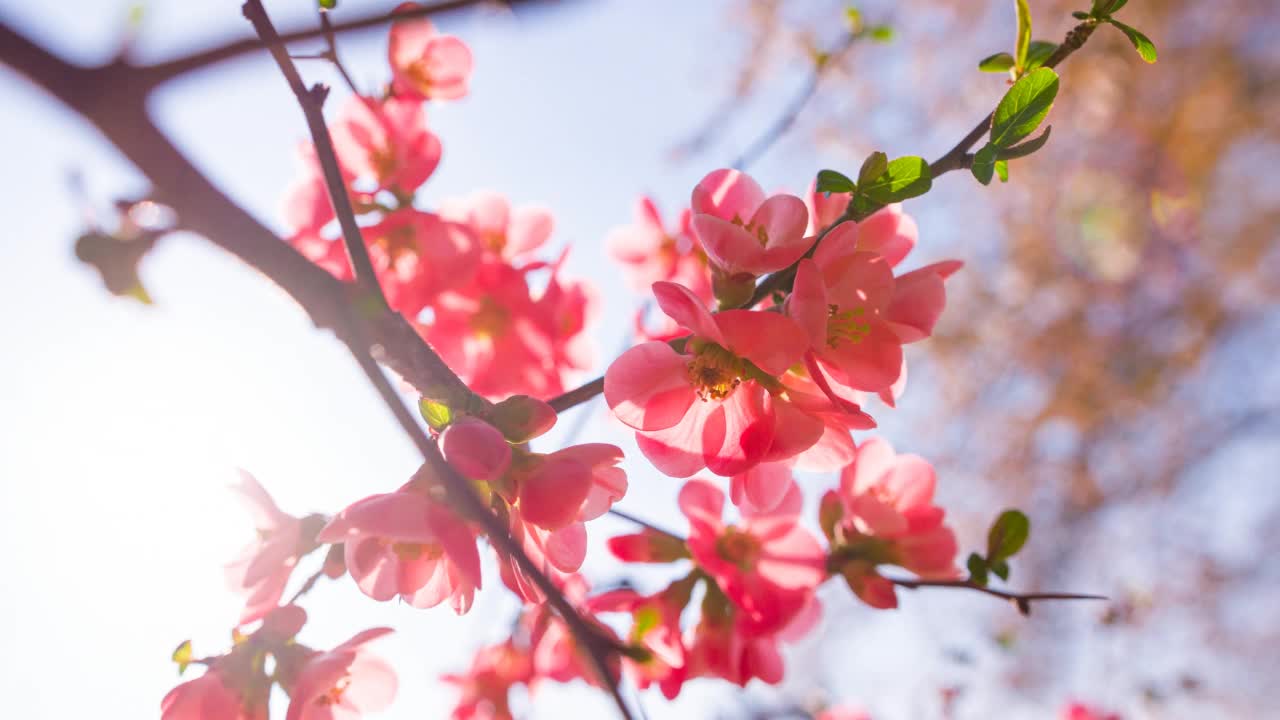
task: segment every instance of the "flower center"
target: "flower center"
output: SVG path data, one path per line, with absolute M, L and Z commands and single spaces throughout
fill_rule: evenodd
M 327 706 L 336 705 L 341 702 L 342 696 L 350 684 L 351 680 L 350 676 L 344 676 L 327 691 L 316 698 L 316 703 L 320 705 Z
M 758 560 L 760 552 L 760 543 L 756 537 L 733 526 L 728 526 L 717 540 L 716 549 L 721 558 L 733 564 L 744 571 L 748 571 L 752 569 Z
M 750 234 L 754 234 L 755 238 L 762 248 L 767 247 L 769 240 L 767 229 L 762 225 L 753 225 L 742 220 L 736 213 L 731 223 L 744 229 Z
M 434 560 L 440 558 L 444 553 L 442 546 L 437 543 L 409 543 L 397 542 L 391 544 L 391 549 L 401 561 L 409 562 L 421 559 Z
M 471 319 L 471 326 L 475 334 L 484 338 L 492 338 L 504 334 L 509 322 L 509 314 L 506 309 L 490 298 L 483 298 L 480 307 Z
M 423 94 L 427 94 L 431 86 L 431 75 L 429 63 L 423 58 L 412 63 L 405 68 L 405 73 L 413 82 L 417 87 L 418 91 Z
M 743 361 L 732 353 L 713 343 L 708 343 L 694 350 L 693 358 L 687 363 L 687 376 L 699 398 L 704 401 L 725 399 L 738 387 L 742 380 L 745 369 Z
M 398 165 L 395 150 L 389 145 L 385 147 L 377 147 L 370 150 L 369 155 L 369 160 L 380 183 L 385 184 L 396 172 Z
M 393 226 L 385 232 L 372 239 L 373 243 L 381 247 L 387 254 L 393 263 L 406 254 L 417 256 L 416 234 L 412 226 L 407 224 Z
M 871 327 L 866 318 L 865 308 L 857 307 L 842 310 L 837 304 L 831 304 L 828 308 L 827 335 L 827 344 L 832 349 L 837 349 L 842 340 L 855 344 L 859 343 L 869 335 Z

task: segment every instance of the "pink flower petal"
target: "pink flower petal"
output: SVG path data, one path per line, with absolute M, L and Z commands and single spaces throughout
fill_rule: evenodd
M 803 329 L 792 319 L 775 312 L 744 310 L 727 310 L 714 314 L 713 319 L 723 339 L 723 345 L 735 354 L 747 359 L 770 375 L 780 375 L 800 362 L 807 340 Z
M 701 300 L 690 290 L 675 283 L 662 281 L 654 283 L 652 289 L 659 306 L 664 313 L 683 327 L 691 331 L 696 336 L 724 346 L 725 342 L 713 317 Z
M 765 193 L 753 178 L 741 171 L 726 168 L 713 171 L 704 177 L 693 190 L 691 198 L 691 207 L 694 214 L 709 214 L 726 221 L 732 221 L 736 218 L 745 224 L 765 200 Z
M 607 404 L 620 421 L 638 430 L 650 431 L 670 428 L 680 422 L 696 399 L 696 394 L 688 379 L 687 357 L 677 353 L 665 342 L 647 342 L 627 350 L 612 363 L 605 373 L 603 391 Z

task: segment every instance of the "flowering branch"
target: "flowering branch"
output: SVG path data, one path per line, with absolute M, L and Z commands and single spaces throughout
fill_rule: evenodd
M 355 215 L 323 114 L 323 105 L 329 89 L 320 83 L 308 89 L 289 56 L 280 36 L 272 24 L 260 0 L 250 0 L 242 6 L 242 11 L 271 53 L 303 111 L 323 174 L 331 203 L 341 228 L 344 244 L 357 282 L 380 308 L 387 305 Z M 323 11 L 321 15 L 325 30 L 332 30 Z M 331 42 L 330 50 L 337 65 L 337 58 Z

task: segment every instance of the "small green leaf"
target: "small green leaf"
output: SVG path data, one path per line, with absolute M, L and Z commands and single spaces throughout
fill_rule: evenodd
M 1027 58 L 1030 42 L 1032 25 L 1029 7 L 1026 0 L 1015 0 L 1017 16 L 1017 33 L 1015 58 L 1016 62 L 1015 66 L 1020 74 L 1025 71 Z
M 1048 113 L 1057 94 L 1059 83 L 1058 76 L 1053 70 L 1041 67 L 1027 73 L 1012 86 L 998 105 L 993 116 L 990 136 L 991 143 L 999 147 L 1009 147 L 1032 133 Z
M 1024 70 L 1029 71 L 1042 66 L 1047 59 L 1057 50 L 1058 46 L 1056 43 L 1038 40 L 1031 42 L 1025 63 Z
M 1072 17 L 1079 20 L 1086 20 L 1091 17 L 1090 13 L 1082 11 L 1072 11 Z
M 858 182 L 859 186 L 865 186 L 871 183 L 885 173 L 888 168 L 888 160 L 887 156 L 884 152 L 876 151 L 867 157 L 860 169 L 858 177 Z
M 990 571 L 1004 581 L 1008 580 L 1010 569 L 1006 560 L 1000 560 L 990 563 L 989 567 Z
M 1052 126 L 1046 126 L 1045 131 L 1035 138 L 1026 142 L 1012 147 L 1001 149 L 996 152 L 996 158 L 1000 160 L 1016 159 L 1027 156 L 1039 150 L 1046 143 L 1050 136 Z
M 874 203 L 883 204 L 898 202 L 924 194 L 931 188 L 932 180 L 929 164 L 923 158 L 911 156 L 894 159 L 889 163 L 884 171 L 870 182 L 859 184 L 859 194 L 864 195 Z
M 317 0 L 319 7 L 325 10 L 331 10 L 336 8 L 337 4 L 337 0 Z
M 1000 52 L 983 59 L 978 63 L 978 69 L 983 72 L 991 72 L 993 73 L 1006 72 L 1015 66 L 1015 59 L 1008 52 Z
M 979 586 L 986 586 L 988 582 L 988 570 L 986 562 L 982 557 L 976 553 L 971 553 L 968 557 L 966 565 L 970 575 L 970 581 Z
M 846 176 L 834 170 L 825 169 L 818 172 L 817 176 L 816 191 L 826 193 L 851 193 L 855 188 L 854 182 Z
M 873 41 L 884 43 L 890 42 L 894 39 L 895 31 L 891 26 L 885 25 L 879 25 L 871 28 L 869 34 Z
M 1157 60 L 1157 51 L 1155 46 L 1151 40 L 1141 32 L 1130 26 L 1115 20 L 1108 21 L 1123 32 L 1145 62 L 1154 64 Z
M 1127 4 L 1128 0 L 1093 0 L 1091 15 L 1094 17 L 1106 17 L 1120 10 L 1123 6 Z
M 441 431 L 447 427 L 452 421 L 452 411 L 447 405 L 422 397 L 419 402 L 420 413 L 424 419 L 433 430 Z
M 988 538 L 987 559 L 992 563 L 1012 557 L 1023 547 L 1030 534 L 1030 522 L 1026 515 L 1017 509 L 1010 509 L 1001 513 L 989 530 Z
M 978 181 L 984 185 L 988 185 L 991 181 L 994 171 L 994 165 L 996 161 L 995 147 L 988 143 L 975 154 L 971 168 L 971 172 Z
M 192 640 L 186 640 L 179 645 L 173 652 L 171 656 L 172 661 L 178 664 L 178 672 L 181 676 L 193 660 Z
M 994 163 L 994 169 L 995 173 L 1003 184 L 1008 182 L 1008 163 L 1004 160 L 999 160 Z

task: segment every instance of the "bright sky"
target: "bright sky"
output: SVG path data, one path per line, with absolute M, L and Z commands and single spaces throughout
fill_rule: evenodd
M 177 676 L 168 655 L 181 640 L 193 637 L 198 655 L 222 651 L 240 602 L 224 588 L 221 569 L 252 531 L 225 489 L 237 466 L 253 471 L 287 512 L 332 511 L 366 494 L 395 488 L 418 466 L 413 452 L 339 344 L 313 329 L 295 305 L 267 282 L 198 238 L 173 238 L 146 260 L 142 276 L 158 304 L 149 308 L 109 298 L 90 271 L 74 262 L 70 250 L 82 222 L 65 178 L 78 170 L 98 204 L 144 189 L 137 175 L 85 125 L 0 68 L 0 186 L 4 215 L 0 374 L 0 546 L 7 550 L 0 604 L 0 678 L 7 718 L 152 717 Z M 472 44 L 478 63 L 470 98 L 428 111 L 445 146 L 444 161 L 419 198 L 426 203 L 486 186 L 557 211 L 557 241 L 575 244 L 569 270 L 593 277 L 604 292 L 603 318 L 595 332 L 603 355 L 612 352 L 633 302 L 604 258 L 601 240 L 608 227 L 628 221 L 634 196 L 650 191 L 670 213 L 704 172 L 727 161 L 733 150 L 678 166 L 666 154 L 719 104 L 740 59 L 741 36 L 725 26 L 728 2 L 577 2 L 518 18 L 456 16 L 444 26 Z M 258 216 L 278 224 L 278 198 L 294 172 L 293 147 L 306 135 L 300 114 L 270 61 L 263 56 L 228 64 L 168 88 L 155 99 L 160 123 L 212 178 Z M 807 643 L 792 667 L 791 698 L 806 699 L 822 684 L 871 703 L 879 718 L 907 718 L 937 706 L 934 695 L 894 679 L 920 671 L 963 677 L 938 651 L 948 613 L 984 602 L 981 598 L 908 597 L 903 612 L 876 616 L 852 606 L 843 587 L 824 591 L 833 610 L 823 634 L 848 637 L 847 645 Z M 302 640 L 322 648 L 371 625 L 390 624 L 399 630 L 380 647 L 400 668 L 402 693 L 386 718 L 444 717 L 452 697 L 433 677 L 464 667 L 474 646 L 499 639 L 514 603 L 491 572 L 487 587 L 469 617 L 373 603 L 347 582 L 324 583 L 305 600 L 315 611 Z M 39 4 L 0 0 L 0 18 L 86 63 L 106 58 L 114 47 L 131 2 L 81 0 Z M 138 52 L 143 59 L 161 57 L 247 30 L 235 2 L 150 3 Z M 679 486 L 629 460 L 633 491 L 623 506 L 678 526 L 669 503 Z M 819 164 L 801 143 L 759 165 L 763 185 L 801 190 Z M 552 688 L 539 695 L 536 717 L 605 716 L 603 694 Z M 381 32 L 348 37 L 341 45 L 359 83 L 382 82 Z M 726 686 L 703 681 L 667 717 L 702 717 Z M 311 1 L 275 0 L 268 6 L 281 27 L 306 21 Z M 339 18 L 395 3 L 343 0 Z M 592 424 L 589 439 L 630 442 L 616 427 Z M 741 123 L 749 134 L 773 116 L 768 107 L 751 110 Z M 587 573 L 599 579 L 616 578 L 608 563 L 588 562 Z M 946 642 L 972 640 L 975 630 L 949 629 Z M 617 529 L 604 520 L 590 530 L 596 541 Z M 307 65 L 308 78 L 328 79 L 326 67 Z M 857 160 L 826 156 L 826 165 Z

